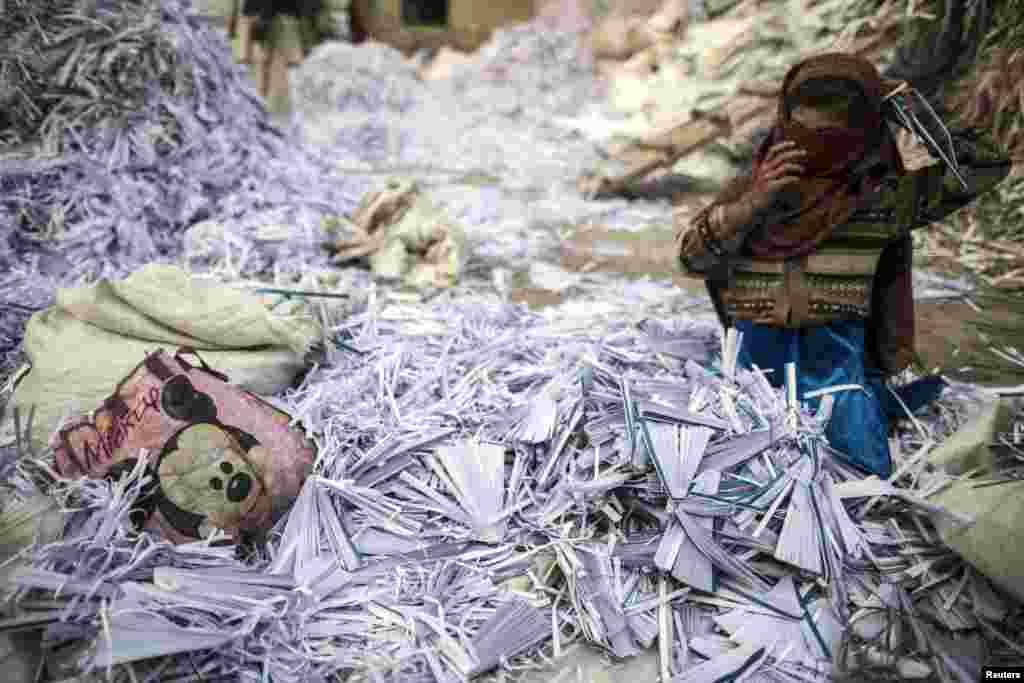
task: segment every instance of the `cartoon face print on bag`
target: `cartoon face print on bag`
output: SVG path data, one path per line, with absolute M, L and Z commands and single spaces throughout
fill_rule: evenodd
M 152 468 L 155 476 L 154 508 L 178 532 L 194 538 L 202 538 L 209 527 L 229 530 L 241 528 L 246 518 L 261 517 L 268 513 L 271 505 L 269 474 L 269 452 L 245 432 L 217 423 L 206 422 L 190 424 L 174 435 L 163 448 Z
M 200 539 L 212 528 L 234 531 L 245 527 L 246 520 L 266 518 L 271 508 L 271 487 L 270 452 L 249 433 L 218 421 L 216 406 L 209 396 L 196 390 L 186 376 L 178 375 L 167 381 L 161 389 L 159 404 L 162 412 L 178 420 L 189 422 L 165 441 L 154 461 L 147 464 L 151 482 L 142 493 L 131 518 L 136 527 L 143 527 L 152 515 L 156 514 L 175 531 L 189 538 Z M 106 476 L 116 479 L 133 468 L 137 460 L 133 458 L 116 464 Z
M 165 443 L 153 465 L 156 482 L 154 507 L 174 529 L 188 536 L 201 538 L 205 527 L 236 529 L 242 526 L 246 518 L 268 514 L 271 505 L 270 452 L 251 435 L 244 431 L 218 422 L 216 405 L 209 396 L 196 390 L 186 376 L 178 375 L 165 383 L 161 391 L 161 410 L 170 417 L 191 423 L 178 431 Z
M 152 480 L 143 492 L 130 520 L 140 529 L 153 513 L 157 513 L 177 532 L 191 538 L 204 538 L 210 528 L 229 530 L 243 529 L 246 518 L 268 514 L 271 503 L 268 463 L 270 453 L 245 432 L 219 423 L 208 422 L 188 425 L 175 434 L 166 444 L 148 470 Z M 132 459 L 118 464 L 107 474 L 115 480 L 135 467 L 136 461 Z

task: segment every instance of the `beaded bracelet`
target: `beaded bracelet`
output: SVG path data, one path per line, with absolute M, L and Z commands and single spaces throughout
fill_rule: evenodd
M 716 207 L 707 207 L 698 214 L 694 220 L 697 231 L 708 250 L 715 256 L 721 258 L 725 256 L 725 251 L 720 241 L 714 235 L 711 229 L 710 222 L 710 213 Z

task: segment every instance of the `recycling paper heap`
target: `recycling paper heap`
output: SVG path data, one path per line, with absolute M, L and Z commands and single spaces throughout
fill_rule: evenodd
M 127 532 L 127 513 L 142 481 L 70 483 L 65 504 L 71 510 L 62 540 L 31 551 L 31 565 L 13 579 L 24 605 L 16 618 L 49 625 L 47 643 L 74 641 L 80 646 L 51 657 L 71 667 L 77 657 L 98 669 L 132 662 L 137 675 L 150 670 L 147 658 L 167 656 L 163 676 L 241 672 L 243 680 L 322 681 L 339 672 L 349 680 L 444 681 L 535 661 L 542 648 L 556 656 L 579 640 L 678 681 L 710 681 L 750 668 L 764 681 L 827 681 L 833 658 L 854 667 L 857 658 L 838 656 L 845 643 L 870 644 L 857 655 L 882 664 L 892 648 L 899 668 L 912 672 L 944 671 L 949 680 L 974 680 L 976 662 L 955 657 L 976 630 L 1019 633 L 1007 619 L 1020 616 L 984 577 L 944 546 L 934 528 L 969 529 L 972 520 L 924 499 L 954 478 L 932 472 L 921 456 L 935 444 L 913 430 L 902 433 L 898 480 L 908 488 L 864 480 L 831 451 L 821 435 L 829 399 L 814 413 L 769 385 L 763 374 L 735 368 L 736 337 L 729 335 L 721 358 L 712 323 L 657 322 L 605 326 L 592 317 L 561 316 L 554 322 L 509 305 L 438 303 L 432 309 L 372 306 L 331 331 L 338 345 L 284 402 L 318 443 L 317 469 L 263 551 L 237 560 L 236 548 L 216 540 L 176 547 Z M 894 645 L 886 621 L 896 613 L 906 623 Z
M 151 262 L 179 262 L 189 246 L 201 245 L 188 255 L 196 268 L 223 266 L 234 276 L 299 277 L 329 263 L 320 245 L 323 216 L 350 212 L 373 185 L 373 179 L 344 173 L 309 147 L 296 143 L 271 122 L 243 68 L 233 63 L 228 42 L 185 0 L 122 0 L 93 4 L 64 0 L 10 0 L 0 15 L 0 53 L 23 67 L 0 72 L 0 89 L 9 99 L 11 117 L 0 118 L 0 159 L 0 385 L 18 365 L 17 352 L 29 314 L 51 303 L 57 288 L 123 275 Z M 110 63 L 125 64 L 115 85 L 108 79 Z M 205 239 L 182 239 L 189 229 Z
M 184 0 L 121 0 L 94 4 L 57 0 L 41 3 L 12 0 L 0 20 L 0 42 L 16 64 L 56 66 L 21 83 L 22 69 L 9 69 L 0 74 L 0 90 L 11 93 L 13 118 L 0 118 L 0 140 L 15 146 L 0 150 L 0 267 L 4 280 L 3 301 L 29 302 L 16 292 L 25 280 L 58 277 L 61 284 L 125 274 L 148 262 L 175 261 L 183 255 L 183 232 L 200 222 L 215 219 L 224 229 L 222 248 L 244 244 L 250 255 L 239 267 L 245 272 L 273 271 L 273 260 L 303 250 L 307 266 L 318 263 L 314 236 L 325 213 L 351 211 L 371 185 L 366 178 L 345 176 L 307 146 L 297 145 L 272 123 L 241 66 L 233 63 L 227 42 Z M 251 236 L 255 229 L 287 225 L 288 239 Z M 125 64 L 115 90 L 107 80 L 110 63 Z M 275 242 L 275 254 L 253 253 L 252 242 Z
M 317 471 L 264 547 L 238 548 L 217 540 L 176 547 L 128 533 L 127 515 L 141 481 L 59 483 L 55 493 L 68 512 L 58 541 L 32 548 L 9 569 L 16 576 L 15 611 L 3 627 L 45 626 L 46 661 L 54 676 L 74 676 L 82 666 L 123 681 L 234 677 L 255 681 L 447 681 L 497 668 L 535 678 L 582 662 L 585 675 L 709 682 L 744 667 L 759 681 L 824 681 L 832 658 L 865 681 L 864 666 L 973 682 L 985 647 L 992 663 L 1019 658 L 1020 608 L 1000 591 L 1021 594 L 1009 552 L 983 566 L 976 529 L 995 529 L 1012 549 L 1015 482 L 985 487 L 929 471 L 926 456 L 963 422 L 979 391 L 955 384 L 933 411 L 899 427 L 897 490 L 854 473 L 821 442 L 823 412 L 787 408 L 787 399 L 760 376 L 735 368 L 733 338 L 723 354 L 714 322 L 697 322 L 671 284 L 578 273 L 579 296 L 541 315 L 505 303 L 502 284 L 478 277 L 464 282 L 430 306 L 399 307 L 360 271 L 342 271 L 333 287 L 353 294 L 354 315 L 329 329 L 325 355 L 296 389 L 276 397 L 317 442 Z M 167 1 L 157 15 L 192 85 L 167 92 L 154 87 L 99 128 L 67 126 L 56 116 L 42 152 L 0 165 L 3 281 L 0 351 L 14 354 L 27 315 L 80 276 L 115 276 L 148 261 L 188 261 L 226 275 L 292 284 L 328 266 L 322 218 L 350 214 L 369 191 L 382 187 L 373 164 L 430 164 L 427 192 L 454 212 L 474 241 L 474 266 L 540 261 L 557 236 L 552 227 L 598 215 L 605 224 L 643 226 L 668 214 L 661 204 L 587 201 L 566 189 L 599 155 L 558 121 L 595 92 L 568 36 L 548 36 L 528 26 L 500 33 L 480 54 L 482 60 L 435 91 L 418 81 L 382 46 L 324 45 L 295 78 L 300 108 L 322 95 L 327 121 L 316 149 L 273 127 L 226 48 L 181 2 Z M 11 478 L 5 507 L 28 517 L 50 504 L 34 490 L 54 483 L 25 459 L 17 470 L 3 446 L 0 469 Z M 972 527 L 962 511 L 944 512 L 928 494 L 946 482 L 983 504 Z M 467 186 L 449 178 L 480 171 L 501 175 L 501 187 Z M 593 654 L 602 651 L 625 659 L 617 672 Z M 8 0 L 21 13 L 34 5 Z

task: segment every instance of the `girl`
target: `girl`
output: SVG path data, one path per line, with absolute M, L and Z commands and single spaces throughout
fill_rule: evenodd
M 760 367 L 777 386 L 788 362 L 797 364 L 798 395 L 824 387 L 853 383 L 863 389 L 838 393 L 826 434 L 832 448 L 846 455 L 853 464 L 886 478 L 891 474 L 888 421 L 916 410 L 939 395 L 943 380 L 932 376 L 895 390 L 885 380 L 906 368 L 913 359 L 914 323 L 911 283 L 911 230 L 938 221 L 998 184 L 1009 173 L 1010 161 L 974 132 L 953 133 L 954 147 L 967 188 L 941 163 L 907 173 L 884 113 L 885 99 L 906 85 L 884 80 L 872 64 L 856 56 L 834 53 L 813 57 L 792 67 L 782 84 L 776 124 L 756 152 L 751 174 L 728 185 L 711 204 L 676 231 L 679 256 L 684 270 L 703 275 L 723 325 L 744 333 L 739 362 Z

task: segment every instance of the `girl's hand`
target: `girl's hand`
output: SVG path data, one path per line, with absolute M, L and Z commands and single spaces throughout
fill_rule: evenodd
M 779 202 L 781 191 L 799 181 L 806 167 L 799 161 L 808 154 L 805 150 L 796 148 L 796 144 L 791 141 L 782 141 L 772 146 L 762 164 L 749 196 L 752 208 L 758 212 L 764 212 L 774 207 Z

